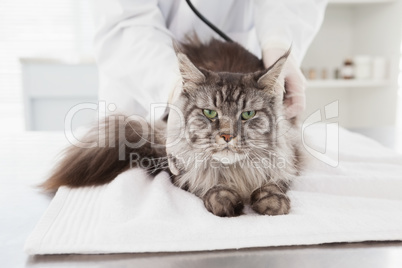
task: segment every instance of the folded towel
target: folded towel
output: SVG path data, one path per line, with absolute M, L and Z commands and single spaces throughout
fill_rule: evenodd
M 78 189 L 60 188 L 44 215 L 26 242 L 25 249 L 28 254 L 95 253 L 154 252 L 192 251 L 292 245 L 304 245 L 339 242 L 402 240 L 402 157 L 369 139 L 342 129 L 339 132 L 339 164 L 336 168 L 325 163 L 325 157 L 331 157 L 335 161 L 337 144 L 323 146 L 318 144 L 324 132 L 316 127 L 306 142 L 314 145 L 317 150 L 328 150 L 320 159 L 312 158 L 303 174 L 296 179 L 289 194 L 292 204 L 292 208 L 289 215 L 279 216 L 261 216 L 246 207 L 244 215 L 233 218 L 220 218 L 208 212 L 199 198 L 172 185 L 167 174 L 163 172 L 154 178 L 149 177 L 143 170 L 133 169 L 121 174 L 108 185 Z

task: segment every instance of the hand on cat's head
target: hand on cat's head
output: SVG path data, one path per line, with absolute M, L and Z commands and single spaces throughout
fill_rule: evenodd
M 305 108 L 305 92 L 306 80 L 294 58 L 293 58 L 291 53 L 289 57 L 283 68 L 283 75 L 280 77 L 285 80 L 280 83 L 285 83 L 285 89 L 286 91 L 284 99 L 285 110 L 285 114 L 287 118 L 292 118 L 296 116 L 301 114 Z M 273 64 L 279 58 L 287 51 L 285 49 L 277 48 L 268 48 L 263 51 L 263 60 L 264 64 L 267 68 Z

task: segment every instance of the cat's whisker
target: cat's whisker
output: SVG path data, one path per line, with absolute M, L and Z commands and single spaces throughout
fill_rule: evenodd
M 216 40 L 203 46 L 193 40 L 193 42 L 177 45 L 176 51 L 183 83 L 183 91 L 172 104 L 178 107 L 183 116 L 179 123 L 174 124 L 169 121 L 161 120 L 149 122 L 131 117 L 111 116 L 103 121 L 85 136 L 87 142 L 98 141 L 99 133 L 106 133 L 102 141 L 109 146 L 87 149 L 72 147 L 68 149 L 62 162 L 45 185 L 47 189 L 54 189 L 61 185 L 80 186 L 97 185 L 109 182 L 118 174 L 132 167 L 140 167 L 153 176 L 162 171 L 170 171 L 169 178 L 173 184 L 187 190 L 203 199 L 208 210 L 217 215 L 230 216 L 237 216 L 241 211 L 230 213 L 218 208 L 231 205 L 219 203 L 219 199 L 209 198 L 207 193 L 212 190 L 218 195 L 222 193 L 236 205 L 251 201 L 254 192 L 260 190 L 270 184 L 275 185 L 284 195 L 293 177 L 297 174 L 298 169 L 300 134 L 296 132 L 297 125 L 293 121 L 281 120 L 283 112 L 283 98 L 274 92 L 284 89 L 278 82 L 278 78 L 290 52 L 285 53 L 269 69 L 263 69 L 263 62 L 236 43 L 227 43 Z M 264 207 L 256 211 L 262 214 L 268 214 L 269 204 Z M 279 214 L 286 214 L 290 208 L 286 207 Z M 125 158 L 121 163 L 119 158 L 122 154 Z M 209 71 L 207 75 L 200 67 Z M 268 186 L 265 192 L 271 191 Z

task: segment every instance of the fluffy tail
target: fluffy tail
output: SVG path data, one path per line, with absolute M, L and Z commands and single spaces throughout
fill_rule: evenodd
M 80 146 L 72 145 L 66 149 L 61 160 L 52 173 L 49 179 L 44 182 L 41 187 L 48 191 L 54 191 L 64 185 L 72 187 L 92 186 L 105 184 L 111 181 L 119 174 L 132 167 L 142 167 L 152 174 L 156 174 L 163 170 L 168 170 L 168 166 L 166 157 L 165 140 L 166 122 L 162 121 L 156 123 L 153 129 L 149 123 L 144 120 L 135 120 L 122 116 L 110 116 L 101 124 L 91 129 L 80 142 L 90 148 L 82 148 L 85 146 Z

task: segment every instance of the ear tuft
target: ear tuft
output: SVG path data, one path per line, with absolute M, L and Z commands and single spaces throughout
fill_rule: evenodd
M 195 83 L 195 84 L 199 83 L 204 82 L 206 78 L 204 74 L 192 63 L 186 55 L 181 52 L 177 52 L 177 57 L 178 59 L 180 72 L 184 83 Z
M 182 51 L 181 46 L 179 42 L 173 39 L 172 40 L 172 45 L 177 56 L 178 53 L 182 53 Z
M 261 74 L 261 73 L 258 74 L 256 78 L 258 79 L 257 82 L 259 86 L 265 89 L 272 88 L 274 88 L 281 73 L 289 55 L 290 55 L 291 49 L 290 47 L 289 50 L 283 55 L 273 64 Z

